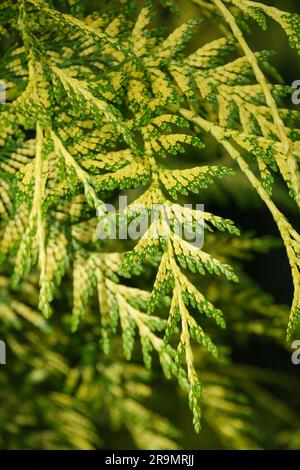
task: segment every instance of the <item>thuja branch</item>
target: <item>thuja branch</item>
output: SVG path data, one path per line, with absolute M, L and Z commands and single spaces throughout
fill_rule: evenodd
M 287 336 L 288 340 L 292 337 L 300 315 L 300 261 L 298 255 L 300 251 L 300 236 L 283 215 L 276 206 L 263 186 L 253 173 L 238 151 L 227 139 L 223 131 L 220 127 L 209 122 L 203 118 L 194 114 L 193 112 L 185 109 L 180 109 L 180 113 L 188 120 L 194 123 L 204 130 L 212 135 L 228 152 L 232 159 L 236 161 L 240 168 L 256 191 L 267 206 L 271 213 L 280 233 L 286 249 L 291 269 L 294 287 L 294 297 L 291 309 L 291 314 L 288 327 Z
M 292 190 L 294 194 L 293 194 L 298 205 L 300 208 L 300 179 L 297 173 L 297 163 L 293 157 L 292 152 L 292 143 L 286 134 L 284 124 L 279 114 L 278 108 L 270 90 L 270 87 L 266 80 L 265 76 L 259 66 L 256 58 L 245 39 L 242 32 L 238 26 L 234 17 L 230 11 L 221 0 L 213 0 L 215 5 L 220 11 L 230 26 L 231 30 L 241 47 L 254 72 L 256 78 L 262 89 L 266 102 L 270 109 L 275 123 L 278 130 L 278 136 L 283 145 L 283 148 L 287 158 L 287 168 L 285 162 L 280 159 L 279 158 L 277 163 L 282 175 Z
M 203 237 L 203 227 L 198 222 L 197 211 L 181 205 L 181 195 L 200 194 L 218 178 L 234 174 L 231 168 L 205 164 L 183 169 L 174 156 L 186 154 L 186 147 L 191 145 L 200 151 L 205 146 L 194 128 L 199 127 L 213 136 L 236 162 L 267 206 L 278 226 L 290 260 L 295 292 L 288 332 L 290 338 L 299 317 L 300 284 L 299 265 L 300 237 L 273 202 L 270 195 L 276 183 L 272 175 L 278 168 L 298 198 L 297 168 L 292 155 L 299 145 L 295 113 L 288 109 L 278 109 L 276 97 L 288 94 L 285 86 L 269 84 L 261 69 L 260 63 L 268 64 L 268 53 L 252 52 L 224 1 L 194 0 L 206 15 L 217 23 L 224 36 L 206 43 L 189 55 L 185 46 L 194 33 L 197 21 L 188 21 L 166 36 L 159 29 L 153 30 L 151 2 L 147 2 L 136 16 L 133 1 L 122 3 L 122 9 L 109 9 L 85 17 L 79 1 L 68 0 L 61 2 L 23 0 L 18 2 L 8 1 L 4 9 L 0 5 L 0 30 L 14 36 L 13 46 L 0 61 L 6 76 L 10 77 L 10 100 L 0 108 L 0 170 L 4 177 L 0 182 L 0 209 L 6 218 L 1 226 L 1 259 L 11 260 L 15 267 L 14 280 L 20 280 L 37 265 L 39 277 L 39 308 L 48 318 L 55 295 L 62 296 L 72 304 L 72 327 L 75 332 L 83 316 L 96 323 L 95 307 L 100 313 L 101 344 L 104 354 L 109 352 L 114 337 L 121 333 L 125 359 L 131 359 L 137 331 L 145 365 L 150 368 L 152 353 L 156 352 L 167 377 L 174 375 L 188 392 L 196 430 L 200 429 L 200 409 L 201 385 L 197 375 L 199 355 L 194 353 L 196 342 L 217 357 L 216 345 L 200 324 L 202 314 L 224 329 L 223 313 L 209 300 L 204 283 L 193 284 L 193 274 L 224 276 L 231 282 L 239 281 L 227 252 L 217 230 L 235 236 L 241 235 L 232 221 L 208 212 L 203 213 L 205 230 L 214 232 L 206 238 L 215 240 L 207 252 L 177 233 L 178 224 L 187 221 L 188 229 Z M 105 202 L 130 189 L 137 198 L 126 207 L 127 228 L 142 217 L 145 207 L 147 216 L 159 205 L 162 209 L 146 232 L 134 246 L 122 239 L 118 240 L 118 253 L 111 240 L 98 240 L 97 223 L 107 221 Z M 256 158 L 260 179 L 249 168 L 238 149 L 251 153 Z M 143 272 L 149 261 L 153 285 L 151 292 L 141 289 Z M 203 111 L 202 117 L 186 109 L 178 109 L 178 104 L 186 102 Z M 286 14 L 263 10 L 279 22 L 286 21 Z M 235 242 L 228 236 L 226 244 L 238 251 L 246 240 Z M 74 287 L 70 296 L 60 286 L 63 278 Z M 247 14 L 246 2 L 231 1 L 231 5 Z M 242 57 L 229 59 L 236 46 L 243 51 Z M 165 313 L 163 318 L 154 314 L 155 308 Z M 129 288 L 124 277 L 132 277 Z M 6 211 L 7 200 L 11 205 L 12 211 Z

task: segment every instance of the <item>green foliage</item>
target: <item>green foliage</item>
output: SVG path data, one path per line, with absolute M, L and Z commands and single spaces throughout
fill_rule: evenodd
M 183 205 L 183 196 L 200 198 L 206 187 L 219 185 L 217 179 L 234 177 L 235 170 L 228 166 L 204 163 L 202 156 L 211 136 L 232 159 L 232 164 L 243 172 L 268 208 L 279 229 L 291 267 L 294 286 L 294 295 L 288 327 L 288 339 L 292 338 L 300 321 L 300 236 L 273 202 L 274 172 L 279 172 L 292 199 L 300 206 L 299 153 L 298 112 L 282 107 L 282 100 L 290 91 L 286 86 L 269 81 L 278 75 L 269 62 L 270 53 L 251 51 L 234 16 L 236 10 L 266 27 L 266 15 L 278 22 L 286 32 L 292 46 L 298 48 L 299 22 L 297 17 L 251 1 L 197 1 L 204 16 L 211 15 L 222 25 L 226 23 L 224 35 L 188 53 L 188 44 L 201 22 L 197 17 L 166 34 L 153 25 L 154 6 L 148 2 L 136 13 L 135 2 L 125 2 L 86 16 L 80 2 L 61 2 L 62 9 L 53 1 L 20 0 L 3 2 L 0 7 L 0 33 L 8 37 L 11 45 L 1 59 L 1 77 L 7 84 L 7 102 L 0 107 L 0 169 L 1 261 L 12 266 L 12 285 L 17 290 L 32 273 L 38 272 L 38 308 L 47 320 L 51 315 L 57 298 L 72 293 L 71 329 L 80 337 L 82 324 L 99 331 L 103 355 L 93 349 L 91 362 L 74 368 L 65 363 L 63 352 L 55 361 L 70 393 L 51 394 L 46 408 L 42 398 L 33 405 L 47 423 L 51 413 L 60 416 L 60 423 L 50 424 L 61 432 L 61 442 L 49 439 L 50 445 L 93 448 L 100 445 L 96 428 L 80 398 L 94 399 L 94 406 L 116 407 L 112 421 L 125 424 L 139 447 L 152 440 L 159 447 L 171 447 L 177 434 L 168 422 L 158 417 L 129 395 L 123 398 L 122 379 L 137 385 L 145 373 L 122 362 L 109 360 L 114 341 L 121 335 L 124 355 L 128 362 L 133 357 L 138 333 L 144 363 L 149 370 L 155 352 L 166 378 L 176 377 L 181 388 L 188 394 L 195 430 L 200 431 L 201 404 L 212 403 L 216 391 L 210 384 L 202 399 L 201 371 L 197 372 L 197 354 L 206 356 L 205 348 L 215 359 L 220 355 L 217 344 L 221 329 L 225 329 L 225 320 L 219 306 L 202 287 L 198 274 L 214 283 L 237 283 L 239 279 L 222 248 L 222 240 L 242 252 L 248 241 L 234 241 L 241 234 L 232 221 L 207 211 L 203 215 L 206 240 L 203 248 L 196 247 L 176 230 L 178 221 L 189 218 L 191 227 L 199 231 L 196 211 Z M 97 240 L 97 223 L 109 234 L 111 227 L 105 204 L 126 190 L 133 192 L 136 198 L 117 216 L 121 222 L 124 216 L 132 223 L 141 215 L 141 205 L 149 212 L 159 203 L 161 212 L 134 246 L 122 240 L 115 243 Z M 38 329 L 47 325 L 35 311 L 19 305 L 17 309 L 6 299 L 1 314 L 8 323 L 18 324 L 18 314 L 33 322 Z M 41 347 L 40 360 L 50 364 L 55 342 Z M 153 288 L 147 291 L 139 280 L 150 271 L 154 277 Z M 182 169 L 182 162 L 191 152 L 197 159 L 197 165 Z M 225 401 L 235 401 L 226 385 L 220 385 Z M 78 435 L 68 436 L 70 422 L 78 423 Z M 240 440 L 237 422 L 236 434 L 231 438 L 251 448 L 253 442 Z M 55 341 L 67 344 L 66 331 L 58 333 Z M 40 445 L 42 436 L 33 437 L 29 446 Z M 167 240 L 164 214 L 171 221 Z M 163 1 L 161 5 L 175 9 L 175 2 Z M 141 395 L 149 393 L 149 385 L 141 385 Z M 38 336 L 36 330 L 29 341 L 35 346 Z M 96 372 L 100 375 L 99 386 L 94 386 Z M 4 279 L 5 299 L 9 287 Z M 20 409 L 20 416 L 31 411 Z M 67 292 L 61 287 L 69 281 Z M 237 413 L 245 411 L 237 405 Z

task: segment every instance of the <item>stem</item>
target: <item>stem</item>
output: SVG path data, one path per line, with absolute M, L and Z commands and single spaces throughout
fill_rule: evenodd
M 43 132 L 39 123 L 37 123 L 36 132 L 36 146 L 35 169 L 34 176 L 35 174 L 35 181 L 34 194 L 32 206 L 32 215 L 36 217 L 37 231 L 36 235 L 39 247 L 39 258 L 38 262 L 40 270 L 40 284 L 43 285 L 46 278 L 46 258 L 45 239 L 45 235 L 44 224 L 42 218 L 42 206 L 44 194 L 44 187 L 42 171 L 43 166 L 42 157 Z

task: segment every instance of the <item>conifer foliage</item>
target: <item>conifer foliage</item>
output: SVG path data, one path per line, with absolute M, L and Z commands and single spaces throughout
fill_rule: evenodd
M 219 179 L 232 177 L 236 171 L 242 172 L 269 210 L 279 230 L 291 268 L 295 290 L 286 334 L 291 340 L 300 320 L 300 236 L 274 202 L 272 192 L 276 172 L 295 204 L 300 206 L 300 180 L 299 176 L 300 134 L 297 128 L 298 112 L 282 107 L 283 100 L 292 90 L 278 82 L 278 74 L 271 65 L 269 51 L 252 52 L 246 38 L 248 22 L 254 20 L 265 30 L 269 17 L 285 30 L 291 46 L 300 50 L 300 17 L 249 0 L 193 0 L 199 7 L 199 17 L 167 32 L 155 26 L 156 2 L 112 1 L 100 10 L 86 14 L 84 1 L 7 0 L 0 4 L 0 32 L 10 44 L 0 61 L 2 79 L 6 86 L 6 103 L 0 105 L 0 166 L 1 262 L 12 266 L 11 286 L 16 290 L 30 276 L 38 272 L 38 315 L 15 303 L 4 311 L 12 322 L 15 309 L 42 328 L 43 318 L 55 317 L 55 297 L 66 295 L 61 283 L 70 281 L 72 296 L 71 329 L 79 335 L 90 315 L 99 319 L 101 349 L 107 355 L 113 348 L 114 337 L 121 331 L 124 357 L 131 360 L 138 335 L 145 366 L 149 369 L 155 353 L 167 378 L 175 377 L 188 394 L 195 430 L 200 431 L 202 380 L 197 371 L 195 354 L 202 354 L 203 349 L 194 348 L 197 343 L 217 358 L 218 350 L 210 333 L 215 322 L 221 330 L 225 328 L 226 311 L 221 312 L 201 287 L 201 278 L 217 276 L 235 284 L 239 278 L 217 245 L 226 231 L 228 243 L 241 235 L 234 222 L 204 208 L 204 231 L 215 240 L 198 248 L 177 233 L 177 221 L 188 216 L 193 229 L 201 232 L 195 209 L 184 207 L 183 200 L 201 202 L 201 195 L 209 185 L 218 185 Z M 118 213 L 118 220 L 130 223 L 139 217 L 141 205 L 150 212 L 158 203 L 164 214 L 170 215 L 170 234 L 166 239 L 163 216 L 156 218 L 142 237 L 133 244 L 121 239 L 114 243 L 97 239 L 97 226 L 101 225 L 109 236 L 111 227 L 105 203 L 130 190 L 135 197 L 126 208 Z M 220 37 L 189 52 L 189 42 L 207 17 L 220 25 Z M 210 138 L 231 158 L 232 166 L 210 164 L 202 157 Z M 83 423 L 87 430 L 79 447 L 97 444 L 93 425 Z M 128 399 L 118 413 L 128 416 L 136 406 L 145 418 L 152 414 Z M 147 290 L 140 287 L 139 278 L 154 272 L 154 284 Z M 119 371 L 103 360 L 100 372 L 109 381 L 109 367 L 114 378 Z M 196 156 L 197 166 L 181 169 L 189 152 Z M 69 406 L 72 419 L 82 421 L 75 399 Z M 53 395 L 53 409 L 59 409 L 65 397 Z M 130 429 L 138 440 L 139 422 Z M 175 2 L 160 2 L 164 6 L 176 10 Z M 132 371 L 128 373 L 138 380 L 140 369 Z M 86 374 L 94 374 L 92 364 Z M 107 399 L 115 393 L 112 386 Z M 154 439 L 155 429 L 148 429 Z M 82 372 L 75 371 L 76 381 Z M 63 373 L 70 371 L 65 363 Z

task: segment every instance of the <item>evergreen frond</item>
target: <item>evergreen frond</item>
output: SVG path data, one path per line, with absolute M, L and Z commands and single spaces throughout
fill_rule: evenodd
M 45 321 L 55 312 L 57 299 L 65 298 L 72 303 L 71 328 L 77 338 L 89 322 L 98 330 L 103 356 L 85 369 L 80 366 L 72 368 L 55 350 L 55 342 L 41 346 L 40 361 L 50 361 L 61 380 L 75 393 L 51 392 L 47 400 L 41 396 L 32 406 L 53 429 L 61 427 L 62 442 L 70 448 L 94 448 L 101 444 L 84 398 L 90 394 L 94 397 L 94 380 L 84 382 L 84 377 L 99 373 L 101 378 L 97 390 L 108 408 L 116 403 L 116 415 L 110 419 L 126 426 L 139 447 L 152 440 L 157 448 L 172 447 L 177 435 L 172 426 L 146 407 L 122 386 L 122 369 L 130 370 L 128 363 L 109 363 L 108 358 L 120 336 L 125 359 L 130 362 L 138 349 L 146 367 L 151 370 L 153 353 L 157 356 L 166 378 L 175 378 L 188 395 L 195 431 L 200 432 L 202 407 L 208 407 L 208 420 L 219 427 L 224 425 L 226 413 L 247 416 L 247 407 L 238 405 L 227 383 L 219 385 L 209 379 L 205 398 L 201 394 L 205 376 L 197 364 L 198 345 L 212 354 L 209 362 L 223 356 L 218 341 L 230 308 L 220 309 L 217 295 L 213 295 L 206 283 L 220 283 L 220 290 L 239 281 L 239 266 L 233 259 L 254 248 L 245 235 L 236 241 L 241 232 L 230 219 L 214 214 L 210 206 L 201 212 L 183 202 L 202 202 L 206 188 L 219 188 L 219 180 L 233 178 L 237 166 L 269 210 L 279 230 L 291 268 L 294 293 L 287 330 L 288 341 L 294 336 L 300 323 L 300 236 L 278 207 L 273 192 L 278 172 L 282 178 L 282 189 L 300 207 L 299 155 L 300 149 L 299 113 L 283 106 L 283 100 L 290 92 L 271 63 L 269 51 L 252 52 L 243 30 L 250 17 L 266 30 L 268 16 L 279 23 L 288 36 L 291 46 L 300 51 L 300 17 L 251 0 L 193 0 L 202 14 L 216 20 L 222 36 L 190 51 L 188 45 L 201 21 L 198 17 L 167 33 L 154 25 L 152 2 L 146 2 L 139 12 L 132 1 L 85 16 L 84 1 L 43 2 L 36 0 L 7 1 L 0 4 L 0 34 L 13 39 L 0 61 L 1 77 L 6 86 L 6 102 L 0 104 L 0 259 L 2 266 L 11 266 L 12 286 L 17 290 L 29 276 L 36 276 L 39 315 L 35 309 L 14 298 L 6 278 L 0 278 L 1 321 L 14 329 L 25 320 L 42 331 L 57 320 Z M 223 428 L 224 439 L 249 448 L 253 446 L 252 438 L 246 439 L 240 419 L 231 416 L 231 428 Z M 263 322 L 274 310 L 257 305 L 261 317 L 244 327 L 246 332 L 264 332 Z M 131 201 L 124 207 L 115 207 L 116 225 L 112 224 L 108 206 L 125 193 Z M 224 165 L 210 154 L 215 144 L 229 157 Z M 33 383 L 46 381 L 39 363 L 33 371 Z M 109 237 L 114 229 L 121 229 L 139 236 Z M 25 353 L 10 334 L 15 354 L 21 356 Z M 160 5 L 176 10 L 176 2 L 163 0 Z M 45 439 L 31 434 L 30 446 Z M 201 238 L 200 246 L 192 243 L 190 233 Z M 221 415 L 209 408 L 214 401 L 218 403 Z M 275 311 L 273 321 L 283 326 Z M 49 436 L 49 443 L 55 443 L 55 432 Z M 244 297 L 237 291 L 237 306 Z M 53 423 L 52 414 L 59 416 L 59 422 Z M 65 293 L 64 282 L 73 287 Z M 239 330 L 241 323 L 237 318 L 234 327 Z M 275 325 L 270 336 L 279 334 Z

